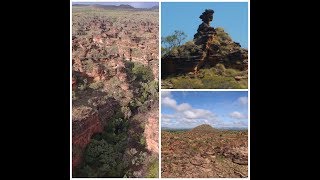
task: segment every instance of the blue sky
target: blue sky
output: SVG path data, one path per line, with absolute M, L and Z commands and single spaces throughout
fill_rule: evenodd
M 130 5 L 136 8 L 150 8 L 154 6 L 158 6 L 160 4 L 157 2 L 73 2 L 73 4 L 95 4 L 112 5 L 116 5 L 118 6 L 122 4 L 129 5 Z
M 212 92 L 200 91 L 196 92 L 184 91 L 161 91 L 161 106 L 162 110 L 161 115 L 161 126 L 171 128 L 192 128 L 202 124 L 208 124 L 216 128 L 248 128 L 248 96 L 247 92 L 243 91 L 232 92 L 228 91 L 218 91 Z
M 161 5 L 161 19 L 162 23 L 161 28 L 162 37 L 170 35 L 176 30 L 182 30 L 188 35 L 187 40 L 192 40 L 194 35 L 197 31 L 198 27 L 202 22 L 199 17 L 205 9 L 213 9 L 214 11 L 213 20 L 210 25 L 215 28 L 218 27 L 222 27 L 231 37 L 235 42 L 239 42 L 243 48 L 248 48 L 248 2 L 188 2 L 190 3 L 182 2 L 163 2 Z

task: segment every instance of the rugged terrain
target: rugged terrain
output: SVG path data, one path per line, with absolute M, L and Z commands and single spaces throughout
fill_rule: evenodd
M 244 89 L 248 87 L 248 53 L 247 49 L 241 47 L 239 43 L 233 41 L 227 32 L 223 28 L 219 27 L 215 28 L 210 26 L 210 23 L 213 19 L 213 15 L 214 11 L 210 9 L 206 9 L 199 17 L 203 22 L 199 26 L 197 32 L 194 36 L 193 40 L 189 41 L 184 44 L 172 44 L 175 38 L 178 40 L 182 38 L 181 34 L 175 35 L 167 41 L 165 37 L 163 42 L 161 63 L 162 83 L 162 88 L 189 89 L 211 89 L 215 88 L 220 89 Z
M 153 165 L 158 162 L 158 76 L 158 64 L 159 60 L 158 53 L 158 12 L 157 8 L 147 9 L 136 9 L 127 5 L 117 6 L 82 5 L 73 7 L 72 18 L 72 159 L 73 177 L 158 177 L 154 169 L 159 167 Z
M 161 138 L 162 147 L 161 156 L 161 170 L 162 174 L 161 177 L 168 178 L 237 178 L 248 177 L 248 136 L 247 131 L 225 130 L 214 129 L 209 125 L 202 125 L 188 131 L 162 131 Z

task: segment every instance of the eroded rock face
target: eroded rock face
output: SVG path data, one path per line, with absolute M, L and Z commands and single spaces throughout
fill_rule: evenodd
M 73 148 L 72 167 L 77 167 L 81 162 L 82 158 L 82 154 L 85 148 L 89 143 L 91 138 L 93 134 L 99 133 L 103 131 L 103 127 L 107 124 L 108 120 L 114 115 L 116 107 L 118 109 L 117 102 L 110 98 L 101 103 L 95 100 L 96 108 L 85 106 L 74 107 L 72 110 L 72 144 Z
M 159 153 L 158 142 L 159 133 L 158 131 L 159 127 L 158 120 L 158 112 L 157 112 L 150 114 L 150 115 L 147 121 L 145 128 L 144 135 L 146 139 L 146 141 L 147 149 L 152 152 L 157 154 Z
M 88 143 L 90 140 L 92 134 L 97 132 L 102 131 L 102 126 L 98 116 L 98 111 L 95 110 L 89 107 L 83 106 L 82 107 L 74 108 L 72 110 L 72 139 L 72 143 L 81 147 L 85 147 Z
M 73 108 L 72 121 L 72 145 L 74 149 L 73 153 L 72 162 L 72 166 L 73 168 L 77 166 L 81 163 L 82 155 L 82 151 L 90 141 L 92 135 L 96 133 L 102 132 L 103 129 L 102 124 L 100 120 L 98 115 L 98 111 L 95 110 L 89 107 L 82 106 L 84 107 Z M 76 150 L 77 152 L 74 151 Z

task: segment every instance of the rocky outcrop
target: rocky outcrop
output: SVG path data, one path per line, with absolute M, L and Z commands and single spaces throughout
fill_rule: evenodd
M 72 119 L 72 145 L 74 149 L 73 152 L 72 162 L 72 166 L 73 168 L 79 165 L 81 162 L 82 156 L 81 158 L 82 152 L 83 150 L 90 141 L 92 135 L 96 133 L 102 132 L 103 129 L 102 124 L 100 120 L 98 115 L 98 111 L 95 110 L 89 107 L 82 106 L 84 107 L 73 108 Z
M 102 104 L 101 102 L 93 102 L 96 106 L 95 108 L 86 106 L 73 107 L 72 112 L 72 144 L 73 148 L 72 167 L 77 167 L 81 163 L 82 159 L 82 155 L 83 151 L 89 142 L 93 134 L 99 133 L 103 131 L 103 127 L 107 125 L 108 120 L 113 116 L 117 107 L 117 102 L 110 98 Z
M 210 9 L 206 9 L 199 17 L 203 22 L 199 26 L 193 40 L 194 41 L 190 41 L 183 45 L 178 47 L 177 46 L 178 50 L 167 53 L 162 59 L 161 63 L 162 67 L 162 75 L 167 76 L 165 75 L 184 73 L 193 72 L 197 72 L 201 68 L 205 67 L 206 68 L 214 67 L 215 65 L 219 63 L 223 64 L 226 68 L 230 68 L 237 69 L 243 71 L 248 69 L 248 50 L 241 48 L 240 44 L 232 41 L 228 34 L 221 28 L 215 28 L 210 26 L 210 22 L 214 19 L 213 18 L 214 11 Z M 177 54 L 173 52 L 180 52 Z
M 150 114 L 150 115 L 145 126 L 144 137 L 145 135 L 146 141 L 146 146 L 148 150 L 152 152 L 157 154 L 159 153 L 158 142 L 159 133 L 158 128 L 159 130 L 158 110 L 157 112 Z
M 224 147 L 216 147 L 215 150 L 216 153 L 221 155 L 227 158 L 233 159 L 232 160 L 232 162 L 241 165 L 248 165 L 248 150 L 247 146 L 238 147 L 234 147 L 226 146 Z
M 102 125 L 100 119 L 99 121 L 98 113 L 97 111 L 89 107 L 84 106 L 82 107 L 73 108 L 72 121 L 72 128 L 73 144 L 81 147 L 85 147 L 87 143 L 88 143 L 90 139 L 92 134 L 102 131 Z
M 203 21 L 202 24 L 200 24 L 197 30 L 197 32 L 194 36 L 194 40 L 195 44 L 201 46 L 202 50 L 206 50 L 207 43 L 216 35 L 216 32 L 214 28 L 210 26 L 210 23 L 213 19 L 213 15 L 214 11 L 210 9 L 206 9 L 199 18 Z

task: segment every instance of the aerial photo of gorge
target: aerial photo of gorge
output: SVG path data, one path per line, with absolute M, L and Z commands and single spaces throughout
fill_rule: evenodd
M 159 112 L 158 108 L 159 84 L 158 78 L 159 50 L 159 17 L 158 2 L 138 3 L 73 3 L 72 8 L 72 173 L 73 177 L 158 177 L 159 168 L 158 147 Z

